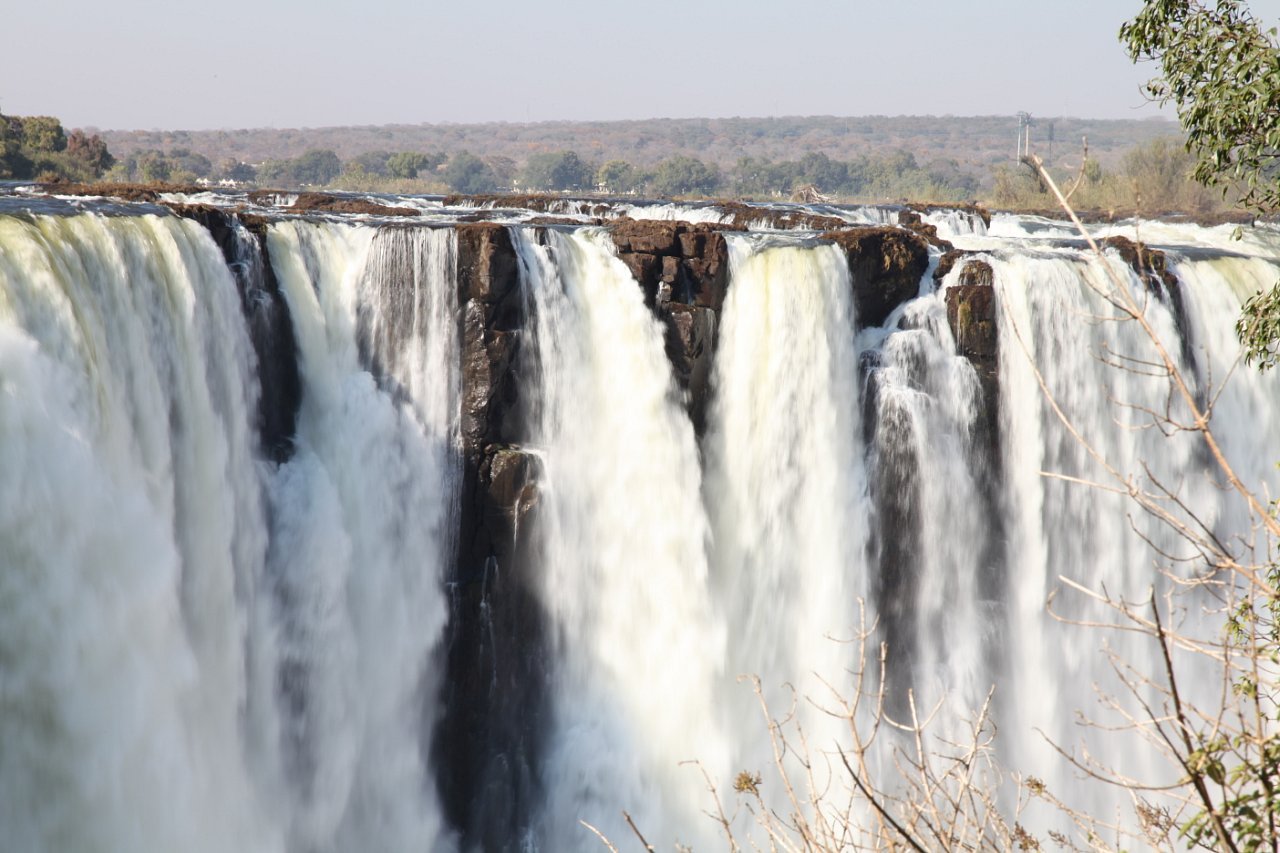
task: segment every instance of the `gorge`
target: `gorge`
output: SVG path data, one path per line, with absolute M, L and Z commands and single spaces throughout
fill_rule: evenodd
M 1193 434 L 1159 428 L 1181 413 L 1143 332 L 1107 303 L 1109 275 L 1118 275 L 1213 414 L 1216 434 L 1233 466 L 1265 495 L 1280 487 L 1280 389 L 1274 376 L 1238 367 L 1234 325 L 1243 299 L 1280 278 L 1280 230 L 1133 220 L 1089 226 L 1109 247 L 1099 258 L 1065 222 L 964 208 L 704 204 L 542 197 L 464 198 L 154 192 L 127 200 L 12 189 L 0 195 L 0 818 L 13 849 L 151 851 L 604 850 L 582 820 L 619 843 L 637 826 L 658 849 L 725 847 L 708 781 L 730 808 L 739 773 L 762 774 L 764 801 L 785 812 L 762 701 L 779 717 L 792 707 L 814 756 L 847 747 L 850 722 L 824 712 L 833 696 L 881 688 L 891 718 L 939 706 L 940 738 L 956 738 L 986 703 L 1000 761 L 1090 814 L 1133 812 L 1126 792 L 1084 782 L 1052 745 L 1087 751 L 1127 777 L 1168 782 L 1178 769 L 1122 732 L 1078 725 L 1124 689 L 1112 661 L 1157 673 L 1161 652 L 1138 635 L 1087 626 L 1112 621 L 1107 607 L 1069 584 L 1133 601 L 1211 572 L 1184 556 L 1184 542 L 1108 482 L 1102 461 L 1139 483 L 1163 485 L 1219 539 L 1245 542 L 1250 517 Z M 1196 637 L 1222 630 L 1211 598 L 1190 586 L 1177 624 Z M 1210 700 L 1222 687 L 1182 660 L 1188 693 Z M 888 734 L 868 759 L 888 790 L 895 770 Z M 858 682 L 861 626 L 868 626 L 871 681 Z M 743 811 L 727 821 L 746 837 L 752 817 Z

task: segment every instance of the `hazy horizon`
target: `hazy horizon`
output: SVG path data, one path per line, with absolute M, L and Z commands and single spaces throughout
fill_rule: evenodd
M 1141 7 L 1140 0 L 1081 0 L 1070 7 L 1029 6 L 1016 0 L 991 0 L 976 8 L 932 0 L 890 7 L 812 0 L 785 8 L 759 0 L 708 0 L 695 4 L 658 0 L 639 6 L 561 0 L 539 4 L 495 0 L 480 11 L 392 0 L 367 8 L 348 0 L 224 1 L 216 18 L 143 0 L 125 0 L 84 6 L 70 0 L 50 0 L 43 4 L 24 4 L 8 12 L 11 36 L 0 58 L 0 112 L 57 115 L 67 126 L 117 130 L 190 130 L 606 121 L 696 118 L 827 116 L 986 116 L 1028 111 L 1035 115 L 1098 119 L 1170 117 L 1145 99 L 1140 87 L 1154 69 L 1129 63 L 1117 40 L 1118 27 Z M 1280 0 L 1250 4 L 1268 25 L 1280 14 Z
M 956 120 L 1009 117 L 1010 113 L 962 114 L 912 113 L 887 114 L 868 113 L 864 114 L 803 114 L 712 116 L 700 115 L 678 116 L 653 116 L 619 119 L 546 119 L 529 121 L 512 119 L 502 119 L 471 121 L 436 121 L 347 124 L 228 126 L 212 128 L 164 127 L 102 127 L 95 125 L 67 125 L 88 130 L 115 133 L 142 132 L 146 133 L 173 132 L 212 133 L 223 131 L 255 131 L 323 130 L 353 128 L 430 127 L 469 127 L 525 125 L 576 125 L 638 123 L 672 121 L 736 121 L 835 119 L 907 119 L 930 118 Z M 1177 125 L 1176 117 L 1169 109 L 1142 116 L 1106 118 L 1090 116 L 1035 114 L 1035 119 L 1094 121 L 1147 121 Z

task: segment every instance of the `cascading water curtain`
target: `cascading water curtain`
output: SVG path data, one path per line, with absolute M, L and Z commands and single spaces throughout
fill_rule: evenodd
M 725 637 L 708 594 L 706 552 L 708 527 L 700 498 L 699 460 L 692 425 L 677 394 L 659 326 L 602 231 L 565 232 L 520 230 L 516 235 L 537 345 L 530 447 L 543 461 L 539 520 L 544 604 L 553 624 L 552 725 L 543 773 L 547 800 L 540 850 L 599 850 L 599 840 L 578 822 L 585 819 L 619 844 L 630 834 L 621 813 L 629 810 L 652 843 L 667 847 L 676 842 L 711 847 L 715 828 L 702 813 L 706 785 L 697 769 L 680 762 L 697 760 L 719 778 L 727 765 L 714 686 L 719 678 Z
M 858 378 L 851 285 L 846 257 L 838 247 L 761 237 L 729 236 L 730 279 L 716 357 L 708 432 L 704 442 L 707 470 L 704 493 L 712 521 L 714 594 L 728 633 L 724 672 L 717 689 L 717 703 L 730 712 L 725 722 L 733 747 L 733 770 L 770 777 L 774 761 L 767 727 L 746 677 L 758 677 L 771 714 L 781 720 L 795 704 L 819 769 L 847 737 L 847 723 L 815 709 L 810 701 L 833 708 L 831 688 L 848 698 L 853 686 L 848 676 L 857 659 L 857 645 L 850 642 L 861 628 L 858 601 L 867 597 L 866 525 L 867 499 L 858 407 Z M 776 784 L 764 788 L 774 806 L 783 793 Z M 727 779 L 720 790 L 727 799 L 733 796 Z
M 1009 542 L 1006 606 L 1007 662 L 997 678 L 1002 696 L 1002 753 L 1009 766 L 1044 780 L 1054 794 L 1088 814 L 1132 823 L 1132 807 L 1124 791 L 1084 783 L 1049 743 L 1053 742 L 1085 761 L 1101 759 L 1109 770 L 1142 781 L 1176 779 L 1180 771 L 1156 750 L 1134 750 L 1134 733 L 1104 727 L 1124 721 L 1109 710 L 1109 696 L 1127 701 L 1128 691 L 1107 660 L 1160 681 L 1164 668 L 1159 647 L 1149 636 L 1086 627 L 1120 621 L 1106 607 L 1064 586 L 1065 581 L 1142 606 L 1153 591 L 1159 597 L 1182 575 L 1204 576 L 1206 566 L 1177 558 L 1188 553 L 1188 542 L 1133 502 L 1099 460 L 1140 489 L 1178 495 L 1175 512 L 1193 514 L 1209 531 L 1240 531 L 1240 508 L 1194 433 L 1159 427 L 1164 417 L 1185 422 L 1189 417 L 1167 379 L 1149 366 L 1158 362 L 1154 347 L 1136 322 L 1122 320 L 1104 297 L 1120 283 L 1128 289 L 1184 375 L 1207 400 L 1223 380 L 1231 380 L 1215 404 L 1212 425 L 1250 482 L 1276 482 L 1267 472 L 1280 439 L 1273 378 L 1229 368 L 1239 349 L 1230 332 L 1241 301 L 1212 269 L 1225 264 L 1237 280 L 1259 280 L 1258 265 L 1277 275 L 1275 263 L 1244 258 L 1176 265 L 1182 279 L 1168 295 L 1154 292 L 1115 255 L 1104 261 L 1076 251 L 1032 252 L 1022 249 L 992 256 L 1001 315 L 1000 339 L 1002 432 Z M 1213 640 L 1223 628 L 1213 597 L 1194 589 L 1175 597 L 1178 609 L 1166 617 L 1189 636 Z M 1215 708 L 1221 686 L 1192 654 L 1179 658 L 1185 701 Z M 1077 708 L 1104 725 L 1079 725 Z M 1183 302 L 1187 327 L 1179 328 L 1176 296 Z M 1041 391 L 1040 381 L 1064 416 L 1059 418 Z M 1058 588 L 1050 607 L 1058 619 L 1045 616 L 1046 600 Z
M 273 526 L 268 568 L 274 587 L 279 649 L 281 726 L 292 844 L 302 850 L 377 850 L 440 849 L 449 845 L 427 760 L 442 665 L 439 654 L 447 612 L 442 586 L 446 562 L 452 555 L 452 520 L 458 496 L 458 365 L 454 236 L 451 231 L 423 232 L 290 223 L 272 227 L 269 249 L 297 331 L 303 394 L 294 455 L 271 482 Z
M 255 643 L 253 604 L 262 587 L 268 539 L 250 420 L 256 398 L 252 359 L 232 276 L 202 226 L 172 217 L 0 217 L 0 655 L 0 818 L 6 845 L 16 850 L 284 850 L 264 781 L 270 760 L 248 748 L 244 733 L 263 722 L 245 715 L 255 684 L 246 662 Z

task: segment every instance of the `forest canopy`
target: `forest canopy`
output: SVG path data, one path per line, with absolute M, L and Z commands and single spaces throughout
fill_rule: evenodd
M 58 118 L 47 116 L 7 116 L 0 113 L 0 179 L 32 179 L 43 180 L 64 179 L 81 181 L 100 178 L 115 162 L 105 143 L 98 134 L 88 135 L 78 129 L 68 134 Z

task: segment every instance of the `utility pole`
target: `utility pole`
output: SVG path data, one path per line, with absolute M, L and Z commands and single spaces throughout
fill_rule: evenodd
M 1017 162 L 1021 162 L 1024 157 L 1030 155 L 1030 128 L 1035 123 L 1030 113 L 1021 110 L 1017 115 L 1019 121 L 1018 134 L 1018 147 L 1016 155 Z

